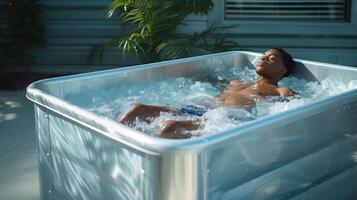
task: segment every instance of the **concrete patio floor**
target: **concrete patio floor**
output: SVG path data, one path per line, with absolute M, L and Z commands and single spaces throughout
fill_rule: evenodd
M 35 123 L 33 105 L 25 96 L 25 90 L 20 90 L 16 91 L 0 91 L 0 200 L 39 200 L 39 195 L 38 166 L 37 161 Z

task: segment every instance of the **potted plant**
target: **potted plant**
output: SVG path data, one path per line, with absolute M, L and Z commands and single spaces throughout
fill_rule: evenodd
M 122 23 L 127 26 L 127 32 L 104 43 L 94 46 L 88 55 L 88 59 L 93 60 L 102 60 L 103 53 L 108 48 L 112 47 L 119 48 L 124 57 L 126 53 L 135 53 L 143 63 L 157 62 L 157 61 L 180 58 L 195 55 L 226 51 L 239 48 L 236 42 L 224 38 L 223 34 L 228 31 L 230 27 L 221 27 L 216 24 L 210 25 L 207 30 L 199 33 L 190 34 L 178 33 L 176 31 L 178 26 L 183 25 L 183 21 L 189 14 L 206 14 L 213 8 L 213 4 L 211 0 L 121 0 L 114 0 L 108 9 L 108 17 L 117 16 Z

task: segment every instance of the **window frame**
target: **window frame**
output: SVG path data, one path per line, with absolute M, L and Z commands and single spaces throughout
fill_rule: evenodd
M 263 34 L 287 34 L 322 35 L 357 35 L 357 1 L 350 0 L 349 6 L 350 4 L 349 15 L 350 13 L 349 21 L 342 22 L 314 21 L 308 21 L 300 22 L 302 21 L 284 20 L 263 20 L 259 21 L 253 20 L 224 20 L 224 0 L 213 0 L 214 6 L 213 10 L 208 14 L 208 24 L 218 23 L 219 25 L 228 26 L 237 26 L 232 28 L 231 27 L 231 32 L 236 33 L 257 34 L 255 33 Z

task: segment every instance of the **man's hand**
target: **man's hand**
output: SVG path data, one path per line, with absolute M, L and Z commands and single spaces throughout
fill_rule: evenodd
M 287 87 L 279 87 L 281 88 L 277 88 L 278 93 L 279 91 L 280 96 L 294 96 L 294 92 L 293 92 Z

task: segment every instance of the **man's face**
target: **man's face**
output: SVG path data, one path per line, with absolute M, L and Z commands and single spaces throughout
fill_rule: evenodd
M 266 78 L 272 79 L 276 79 L 280 80 L 282 76 L 286 73 L 287 70 L 284 66 L 283 60 L 281 55 L 280 52 L 274 49 L 270 49 L 264 53 L 259 61 L 256 66 L 256 70 L 257 74 Z

